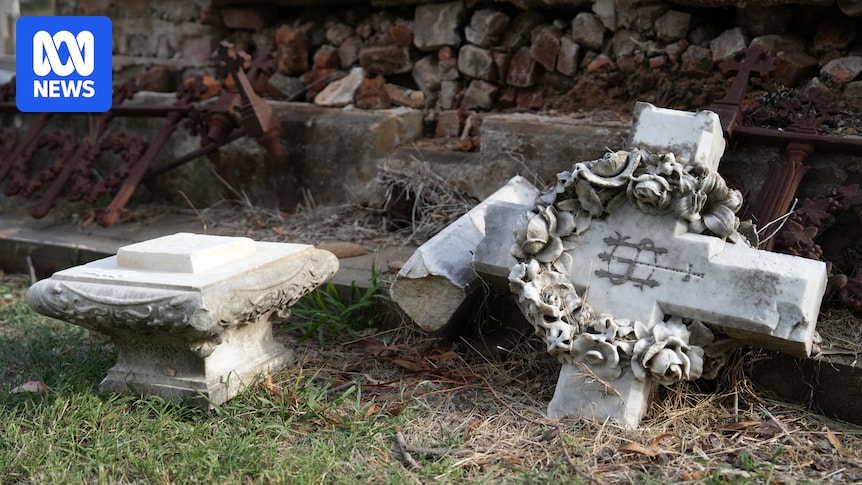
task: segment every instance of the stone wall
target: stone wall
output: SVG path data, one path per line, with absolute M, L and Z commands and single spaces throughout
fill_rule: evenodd
M 545 6 L 524 11 L 507 3 L 456 2 L 424 3 L 405 1 L 338 2 L 339 7 L 322 7 L 314 2 L 275 1 L 270 3 L 148 0 L 112 1 L 63 2 L 58 13 L 109 15 L 113 20 L 116 79 L 139 75 L 146 90 L 171 91 L 180 79 L 210 68 L 218 41 L 228 39 L 249 52 L 265 46 L 276 49 L 276 72 L 269 81 L 269 94 L 276 99 L 316 102 L 321 105 L 375 108 L 402 105 L 428 110 L 428 131 L 443 134 L 461 132 L 465 111 L 560 109 L 566 111 L 601 109 L 597 94 L 609 99 L 608 103 L 656 98 L 663 82 L 661 72 L 679 79 L 708 79 L 717 72 L 717 64 L 751 45 L 762 45 L 774 56 L 777 69 L 773 81 L 786 87 L 799 87 L 814 77 L 842 91 L 848 85 L 854 95 L 862 91 L 856 79 L 862 69 L 862 44 L 858 39 L 862 1 L 810 1 L 792 5 L 769 1 L 745 2 L 746 7 L 727 7 L 740 2 L 711 0 L 678 2 L 608 0 L 513 2 L 517 6 Z M 336 83 L 355 67 L 363 68 L 339 86 L 338 96 L 317 96 L 329 83 Z M 678 100 L 679 106 L 695 110 L 709 95 Z M 460 115 L 438 115 L 445 110 L 458 110 Z M 311 2 L 317 7 L 296 7 Z
M 275 50 L 275 68 L 266 85 L 271 100 L 311 103 L 324 107 L 375 110 L 403 106 L 421 111 L 421 136 L 458 150 L 491 152 L 482 148 L 480 123 L 489 114 L 515 112 L 627 124 L 634 101 L 642 100 L 689 110 L 703 109 L 726 92 L 731 83 L 718 64 L 752 45 L 763 46 L 774 60 L 776 71 L 768 82 L 754 80 L 745 106 L 753 105 L 761 95 L 781 95 L 815 85 L 827 89 L 846 120 L 832 127 L 834 134 L 860 134 L 862 115 L 862 1 L 811 0 L 806 2 L 692 0 L 683 2 L 603 0 L 517 0 L 510 2 L 463 1 L 434 3 L 407 0 L 318 2 L 283 0 L 246 2 L 229 0 L 134 0 L 121 2 L 80 0 L 57 5 L 60 14 L 109 15 L 114 21 L 115 80 L 136 76 L 146 90 L 172 92 L 183 78 L 211 70 L 218 41 L 227 39 L 251 53 L 265 46 Z M 314 179 L 313 167 L 322 160 L 299 160 L 309 144 L 283 131 L 283 144 L 290 153 L 299 186 L 276 196 L 282 208 L 299 199 L 303 187 L 327 186 L 331 181 Z M 331 172 L 354 181 L 353 187 L 372 178 L 376 161 L 363 154 L 360 173 L 351 175 L 333 165 Z M 248 150 L 225 149 L 240 173 L 260 161 L 241 159 Z M 356 163 L 349 147 L 338 154 L 338 163 Z M 340 183 L 330 195 L 319 194 L 323 202 L 339 202 Z M 570 160 L 562 160 L 549 170 L 565 169 Z

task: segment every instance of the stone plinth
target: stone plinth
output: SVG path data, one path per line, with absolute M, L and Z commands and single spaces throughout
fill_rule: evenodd
M 292 362 L 293 353 L 273 339 L 270 318 L 273 313 L 281 313 L 336 272 L 339 261 L 330 253 L 307 245 L 261 242 L 239 238 L 180 233 L 120 248 L 118 255 L 61 271 L 33 285 L 27 293 L 27 301 L 36 311 L 109 336 L 117 349 L 117 362 L 99 386 L 103 391 L 118 392 L 130 387 L 143 395 L 157 395 L 173 401 L 187 400 L 202 407 L 218 405 L 235 396 L 268 370 L 275 370 Z

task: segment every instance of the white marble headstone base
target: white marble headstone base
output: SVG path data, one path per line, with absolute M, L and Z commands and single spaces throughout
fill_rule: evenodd
M 258 242 L 249 239 L 181 233 L 124 247 L 115 256 L 65 270 L 35 284 L 28 290 L 27 301 L 37 312 L 82 326 L 109 336 L 117 349 L 117 362 L 100 385 L 103 391 L 118 392 L 130 388 L 144 395 L 157 395 L 173 401 L 186 401 L 209 408 L 229 400 L 266 373 L 292 363 L 293 353 L 273 339 L 270 318 L 275 312 L 284 312 L 299 299 L 332 276 L 338 268 L 338 259 L 330 253 L 307 245 Z
M 618 421 L 628 429 L 636 429 L 641 418 L 645 415 L 658 384 L 655 380 L 650 379 L 642 381 L 635 378 L 631 370 L 625 369 L 619 377 L 610 382 L 605 382 L 573 364 L 563 364 L 560 373 L 554 395 L 548 406 L 548 417 L 557 419 L 573 416 L 577 416 L 602 422 L 608 419 Z
M 222 343 L 216 346 L 210 356 L 202 357 L 184 341 L 180 341 L 174 336 L 154 335 L 142 336 L 117 332 L 112 337 L 118 355 L 116 365 L 109 370 L 99 387 L 103 392 L 122 392 L 130 388 L 142 395 L 156 395 L 171 401 L 181 401 L 204 408 L 224 403 L 264 377 L 266 372 L 272 372 L 294 363 L 294 352 L 274 340 L 268 314 L 251 322 L 231 328 L 221 334 Z

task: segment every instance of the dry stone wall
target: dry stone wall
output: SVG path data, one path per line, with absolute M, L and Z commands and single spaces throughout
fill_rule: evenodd
M 662 96 L 675 98 L 677 108 L 698 109 L 723 92 L 727 84 L 716 65 L 752 45 L 763 46 L 775 60 L 774 86 L 801 87 L 812 82 L 829 87 L 856 105 L 862 93 L 862 43 L 858 37 L 862 1 L 741 2 L 707 0 L 676 2 L 601 0 L 593 1 L 533 1 L 508 3 L 465 1 L 434 3 L 403 1 L 340 2 L 337 6 L 298 6 L 312 2 L 240 2 L 137 0 L 122 3 L 105 1 L 63 3 L 59 13 L 107 15 L 113 18 L 116 78 L 138 76 L 145 89 L 171 92 L 181 78 L 207 70 L 219 40 L 228 39 L 249 52 L 265 46 L 275 49 L 275 72 L 267 82 L 268 94 L 275 99 L 312 102 L 323 106 L 353 106 L 368 110 L 398 105 L 424 109 L 428 134 L 460 135 L 471 112 L 506 110 L 555 110 L 567 112 L 612 108 L 626 114 L 636 100 L 663 101 Z M 678 88 L 674 91 L 666 80 L 671 78 Z

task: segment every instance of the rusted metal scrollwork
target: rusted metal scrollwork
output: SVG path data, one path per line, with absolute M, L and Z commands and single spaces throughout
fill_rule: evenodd
M 62 193 L 70 201 L 84 201 L 94 205 L 114 188 L 117 193 L 95 220 L 104 227 L 116 223 L 137 187 L 144 180 L 164 173 L 201 156 L 207 156 L 213 163 L 218 173 L 230 184 L 227 168 L 221 163 L 218 148 L 243 136 L 258 138 L 272 156 L 280 156 L 279 125 L 273 109 L 254 92 L 252 80 L 272 69 L 271 53 L 263 48 L 253 61 L 245 53 L 236 51 L 230 43 L 222 42 L 217 63 L 219 77 L 233 80 L 233 88 L 213 91 L 200 76 L 186 80 L 178 87 L 175 104 L 167 106 L 122 104 L 134 96 L 138 89 L 134 80 L 114 86 L 112 109 L 99 115 L 88 133 L 80 137 L 70 130 L 46 129 L 52 119 L 53 113 L 40 113 L 20 135 L 17 129 L 8 127 L 0 128 L 0 166 L 0 185 L 5 185 L 5 194 L 38 199 L 30 214 L 36 218 L 45 217 Z M 166 143 L 184 119 L 192 136 L 200 136 L 200 148 L 159 166 L 154 163 Z M 110 129 L 111 123 L 118 117 L 165 117 L 164 123 L 148 143 L 139 135 Z M 15 78 L 0 87 L 0 112 L 15 112 Z M 103 155 L 108 153 L 119 155 L 121 162 L 107 174 L 95 178 L 92 174 L 94 167 Z M 51 153 L 53 157 L 45 166 L 37 166 L 34 155 L 41 152 Z

